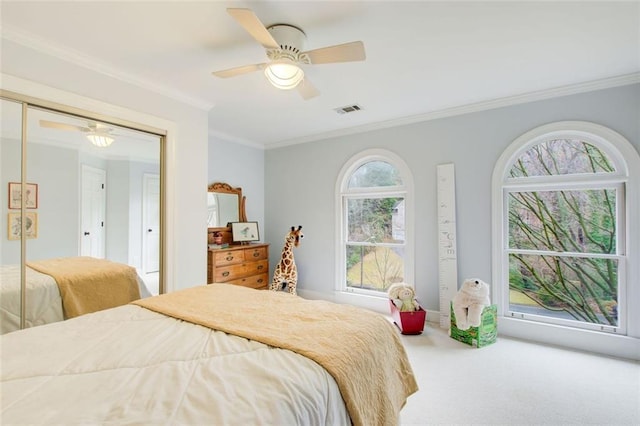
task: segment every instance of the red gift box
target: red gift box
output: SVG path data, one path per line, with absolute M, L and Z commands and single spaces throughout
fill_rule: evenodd
M 408 335 L 415 334 L 421 334 L 424 328 L 426 317 L 426 311 L 421 307 L 416 311 L 399 311 L 397 307 L 394 304 L 392 300 L 389 300 L 392 317 L 395 323 L 399 328 L 402 334 Z

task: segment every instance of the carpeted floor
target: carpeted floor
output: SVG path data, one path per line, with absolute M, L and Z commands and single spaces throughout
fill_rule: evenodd
M 402 337 L 420 387 L 419 391 L 410 397 L 401 414 L 401 425 L 640 425 L 640 363 L 563 349 L 502 337 L 494 344 L 478 349 L 451 339 L 437 324 L 429 324 L 421 335 Z

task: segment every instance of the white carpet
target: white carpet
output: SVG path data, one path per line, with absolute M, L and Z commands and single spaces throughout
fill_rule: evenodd
M 429 324 L 422 335 L 402 337 L 420 387 L 419 391 L 410 397 L 401 414 L 401 425 L 640 425 L 640 363 L 536 344 L 499 336 L 497 342 L 482 348 L 474 348 L 450 338 L 437 324 Z

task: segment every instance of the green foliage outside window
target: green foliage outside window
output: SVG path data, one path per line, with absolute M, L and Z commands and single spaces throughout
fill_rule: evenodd
M 347 286 L 379 291 L 386 291 L 390 284 L 403 280 L 404 266 L 403 256 L 404 232 L 404 213 L 400 208 L 404 201 L 404 197 L 387 196 L 383 193 L 378 197 L 350 197 L 346 198 L 347 216 L 347 239 L 346 254 Z M 375 188 L 382 188 L 402 185 L 398 170 L 389 163 L 382 161 L 371 161 L 362 165 L 351 175 L 348 185 L 349 189 L 366 188 L 376 192 Z

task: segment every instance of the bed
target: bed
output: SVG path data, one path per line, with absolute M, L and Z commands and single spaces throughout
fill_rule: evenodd
M 49 259 L 40 261 L 28 262 L 26 269 L 26 301 L 25 324 L 26 328 L 60 321 L 87 313 L 124 304 L 141 297 L 152 296 L 133 267 L 102 259 L 87 257 L 70 257 Z M 20 329 L 20 265 L 2 265 L 0 269 L 0 333 L 3 334 Z
M 263 291 L 225 284 L 216 284 L 182 290 L 68 320 L 0 336 L 2 397 L 0 417 L 4 424 L 154 424 L 217 425 L 389 425 L 398 424 L 399 413 L 407 398 L 418 388 L 397 330 L 385 316 L 358 308 L 324 301 L 308 300 L 282 292 Z

